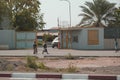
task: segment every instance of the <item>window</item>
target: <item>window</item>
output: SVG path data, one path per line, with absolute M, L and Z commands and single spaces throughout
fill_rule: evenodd
M 76 42 L 77 44 L 78 40 L 78 36 L 73 36 L 73 42 Z
M 99 37 L 98 30 L 88 30 L 88 45 L 98 45 L 99 43 Z

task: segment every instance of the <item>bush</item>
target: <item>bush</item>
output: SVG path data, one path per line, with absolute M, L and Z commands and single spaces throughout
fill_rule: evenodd
M 37 70 L 38 66 L 37 68 L 36 59 L 35 57 L 28 56 L 27 59 L 27 65 L 29 68 L 33 68 L 33 69 Z
M 47 67 L 43 64 L 45 63 L 41 62 L 38 64 L 38 68 L 43 69 L 47 69 Z
M 71 72 L 69 73 L 73 72 L 77 72 L 77 68 L 76 67 L 71 64 L 73 63 L 70 63 L 67 69 L 66 68 L 67 72 Z
M 8 64 L 6 67 L 6 71 L 11 71 L 15 69 L 13 68 L 15 68 L 13 64 Z
M 70 53 L 64 57 L 67 59 L 74 59 L 74 58 Z

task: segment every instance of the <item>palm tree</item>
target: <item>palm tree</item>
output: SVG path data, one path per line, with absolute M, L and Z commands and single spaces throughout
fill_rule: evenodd
M 78 16 L 83 16 L 83 17 L 80 23 L 79 22 L 79 26 L 89 26 L 102 27 L 106 27 L 108 23 L 108 22 L 111 18 L 111 13 L 115 5 L 115 3 L 111 3 L 105 0 L 93 0 L 93 2 L 85 2 L 85 6 L 80 6 L 82 9 L 83 13 L 82 13 Z
M 115 9 L 113 13 L 114 19 L 109 22 L 110 24 L 107 26 L 112 27 L 120 27 L 120 7 L 119 7 Z

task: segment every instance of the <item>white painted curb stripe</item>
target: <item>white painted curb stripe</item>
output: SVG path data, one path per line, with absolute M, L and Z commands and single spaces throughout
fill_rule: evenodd
M 12 73 L 12 78 L 36 78 L 36 73 Z
M 120 80 L 120 75 L 117 75 L 117 80 Z
M 88 74 L 62 74 L 62 79 L 84 79 L 88 80 Z

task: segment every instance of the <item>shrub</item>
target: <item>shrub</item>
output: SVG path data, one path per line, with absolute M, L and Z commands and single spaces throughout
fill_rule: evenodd
M 38 66 L 37 68 L 36 59 L 35 57 L 28 56 L 27 59 L 27 65 L 29 68 L 33 68 L 33 69 L 37 70 Z
M 45 63 L 41 62 L 38 64 L 38 68 L 43 69 L 47 69 L 47 67 L 43 64 Z
M 6 67 L 6 71 L 11 71 L 15 69 L 13 68 L 15 68 L 13 64 L 8 64 Z
M 77 68 L 76 67 L 72 65 L 72 64 L 71 62 L 68 66 L 67 70 L 66 68 L 67 72 L 71 72 L 69 73 L 73 72 L 76 72 L 77 70 Z
M 74 59 L 74 57 L 70 54 L 72 53 L 68 53 L 65 57 L 67 59 Z

